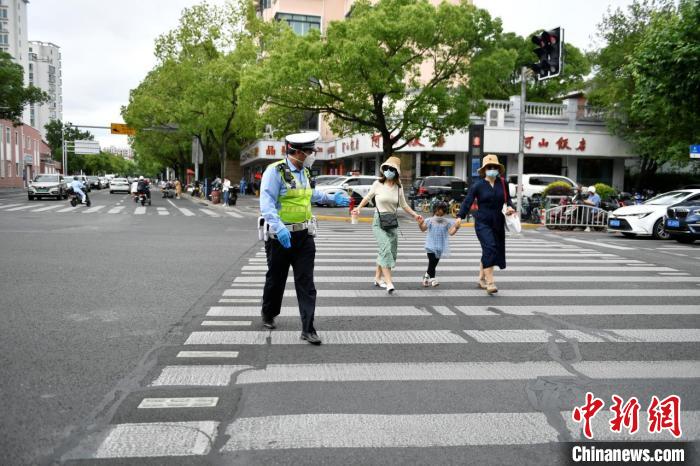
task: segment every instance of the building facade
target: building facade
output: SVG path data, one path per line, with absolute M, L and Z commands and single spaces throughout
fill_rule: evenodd
M 45 138 L 46 132 L 45 125 L 56 119 L 62 120 L 62 84 L 61 55 L 59 46 L 49 42 L 31 41 L 28 48 L 28 83 L 40 88 L 49 95 L 50 100 L 46 103 L 30 105 L 25 114 L 24 121 L 29 123 L 33 127 L 38 129 Z
M 25 86 L 28 82 L 27 72 L 28 68 L 28 54 L 27 56 L 28 44 L 27 11 L 28 0 L 0 0 L 0 51 L 10 54 L 16 62 L 24 68 L 24 72 Z
M 11 187 L 22 188 L 26 186 L 26 182 L 46 169 L 50 173 L 60 170 L 60 166 L 51 162 L 50 148 L 43 140 L 38 130 L 26 125 L 13 126 L 12 122 L 7 120 L 0 120 L 0 187 L 5 188 Z

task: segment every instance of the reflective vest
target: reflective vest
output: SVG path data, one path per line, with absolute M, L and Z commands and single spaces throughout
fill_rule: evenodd
M 286 188 L 286 194 L 279 196 L 280 208 L 278 213 L 282 222 L 287 223 L 301 223 L 312 219 L 311 199 L 313 191 L 310 184 L 310 174 L 307 168 L 303 168 L 306 181 L 306 185 L 302 187 L 296 186 L 297 181 L 289 170 L 290 180 L 285 175 L 285 166 L 287 163 L 286 159 L 272 164 L 278 172 Z

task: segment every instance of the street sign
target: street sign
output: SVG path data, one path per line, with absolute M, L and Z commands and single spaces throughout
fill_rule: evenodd
M 690 148 L 690 158 L 693 159 L 700 159 L 700 145 L 691 145 Z
M 111 123 L 111 134 L 130 135 L 132 136 L 135 135 L 136 130 L 128 125 L 120 123 Z
M 100 154 L 100 146 L 98 141 L 86 140 L 77 140 L 72 142 L 74 146 L 74 153 L 79 155 L 92 154 Z M 71 144 L 72 141 L 67 141 L 67 144 Z

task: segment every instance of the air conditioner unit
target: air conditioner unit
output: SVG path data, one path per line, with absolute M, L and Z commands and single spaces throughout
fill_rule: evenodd
M 486 115 L 486 127 L 504 127 L 504 109 L 488 108 Z

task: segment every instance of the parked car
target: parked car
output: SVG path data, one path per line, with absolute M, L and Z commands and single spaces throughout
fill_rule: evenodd
M 101 185 L 100 182 L 99 177 L 95 176 L 88 176 L 87 178 L 90 185 L 90 188 L 101 189 Z
M 100 184 L 100 189 L 103 189 L 109 187 L 109 182 L 107 178 L 105 177 L 98 177 Z
M 64 177 L 58 174 L 39 174 L 29 183 L 27 188 L 28 200 L 34 200 L 35 198 L 48 197 L 52 197 L 59 200 L 68 198 L 67 187 Z
M 454 176 L 430 176 L 426 177 L 419 177 L 415 179 L 408 193 L 408 197 L 412 204 L 415 199 L 420 198 L 430 198 L 440 194 L 451 194 L 451 187 L 453 182 L 464 182 L 461 178 Z
M 665 224 L 666 230 L 672 238 L 681 243 L 691 243 L 700 238 L 700 200 L 694 198 L 698 196 L 693 196 L 691 200 L 677 204 L 667 209 L 667 216 Z
M 688 190 L 678 190 L 664 193 L 652 198 L 641 204 L 622 207 L 610 213 L 608 220 L 608 231 L 620 231 L 625 237 L 644 236 L 651 236 L 655 239 L 668 239 L 671 235 L 666 231 L 664 219 L 669 207 L 683 202 L 694 201 L 700 201 L 700 189 L 690 189 Z
M 355 199 L 357 203 L 368 193 L 372 185 L 378 178 L 374 176 L 361 175 L 363 176 L 343 176 L 339 177 L 335 180 L 330 180 L 325 184 L 317 184 L 315 189 L 326 193 L 333 196 L 336 192 L 343 192 L 352 191 L 351 195 Z
M 554 182 L 563 182 L 568 184 L 573 188 L 577 187 L 577 183 L 573 180 L 567 177 L 559 175 L 541 174 L 523 174 L 523 196 L 531 197 L 535 194 L 542 194 L 548 185 Z M 516 196 L 516 189 L 518 182 L 518 175 L 512 175 L 507 178 L 509 185 L 510 197 L 515 198 Z
M 110 182 L 109 188 L 110 190 L 110 194 L 117 192 L 123 192 L 130 193 L 130 184 L 126 178 L 113 178 Z
M 343 177 L 340 175 L 320 175 L 313 178 L 315 185 L 325 185 L 329 184 L 334 181 L 337 180 Z

